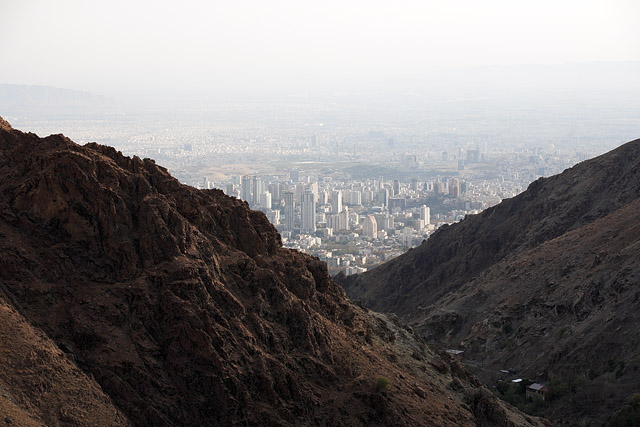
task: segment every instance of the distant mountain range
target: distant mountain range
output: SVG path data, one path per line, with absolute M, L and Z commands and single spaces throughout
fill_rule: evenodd
M 451 226 L 444 226 L 420 246 L 364 274 L 337 278 L 349 296 L 376 310 L 396 313 L 431 343 L 444 348 L 459 348 L 481 378 L 491 385 L 507 370 L 532 380 L 554 384 L 556 395 L 541 411 L 552 420 L 599 426 L 617 417 L 622 409 L 631 406 L 640 380 L 640 201 L 640 140 L 635 140 L 599 157 L 581 163 L 559 175 L 534 181 L 525 192 Z
M 543 420 L 525 415 L 495 398 L 454 356 L 432 350 L 394 318 L 372 312 L 351 303 L 318 259 L 282 247 L 277 231 L 261 212 L 249 210 L 247 203 L 227 196 L 218 190 L 198 190 L 181 184 L 151 160 L 125 157 L 112 148 L 92 143 L 81 147 L 59 134 L 44 138 L 15 130 L 0 118 L 0 412 L 0 419 L 13 425 L 152 426 L 352 426 L 509 426 L 544 425 Z
M 57 88 L 48 86 L 0 84 L 0 112 L 6 115 L 27 114 L 56 117 L 68 115 L 81 116 L 101 114 L 116 112 L 121 108 L 116 100 L 89 92 Z

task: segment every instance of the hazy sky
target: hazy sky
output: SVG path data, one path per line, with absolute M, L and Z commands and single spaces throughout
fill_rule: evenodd
M 418 78 L 435 70 L 473 66 L 640 60 L 640 0 L 448 1 L 288 1 L 182 1 L 0 0 L 0 83 L 37 84 L 104 92 L 133 89 L 237 89 L 257 87 L 300 87 L 338 83 L 347 85 L 363 81 L 383 82 L 387 79 Z

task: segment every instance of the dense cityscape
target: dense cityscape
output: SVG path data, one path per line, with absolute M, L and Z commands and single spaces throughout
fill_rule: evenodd
M 477 150 L 459 150 L 455 155 L 442 151 L 440 159 L 420 161 L 416 154 L 405 154 L 396 159 L 397 166 L 416 175 L 408 179 L 387 179 L 383 176 L 363 179 L 350 177 L 338 172 L 322 175 L 313 169 L 297 170 L 273 174 L 233 175 L 229 181 L 214 183 L 205 178 L 192 184 L 201 188 L 221 187 L 227 194 L 247 201 L 252 208 L 262 210 L 280 232 L 285 246 L 310 253 L 326 261 L 332 274 L 342 270 L 347 275 L 358 273 L 390 259 L 419 244 L 440 226 L 453 223 L 498 203 L 504 198 L 512 197 L 525 189 L 527 184 L 538 177 L 559 172 L 579 160 L 579 157 L 564 157 L 558 154 L 532 154 L 515 163 L 500 167 L 498 161 L 487 160 L 487 155 Z M 441 171 L 433 178 L 423 179 L 434 171 Z
M 127 155 L 154 159 L 182 182 L 203 189 L 219 188 L 227 194 L 247 201 L 252 208 L 262 211 L 281 233 L 284 245 L 315 255 L 326 262 L 331 273 L 358 273 L 397 256 L 426 239 L 440 226 L 458 221 L 524 191 L 530 183 L 540 177 L 553 175 L 606 149 L 598 135 L 584 137 L 591 127 L 585 126 L 581 132 L 572 127 L 568 133 L 562 126 L 563 115 L 556 116 L 554 125 L 530 130 L 540 138 L 520 137 L 508 132 L 510 124 L 502 121 L 503 129 L 482 119 L 467 118 L 463 128 L 455 114 L 443 116 L 438 120 L 419 121 L 415 112 L 398 113 L 386 122 L 363 119 L 356 115 L 339 118 L 325 110 L 279 109 L 255 112 L 245 121 L 236 120 L 229 112 L 219 112 L 213 120 L 194 115 L 184 120 L 173 118 L 165 122 L 137 117 L 113 117 L 106 120 L 12 119 L 18 126 L 23 122 L 39 133 L 47 134 L 62 121 L 64 134 L 81 143 L 94 141 L 115 147 Z M 553 141 L 567 141 L 571 143 L 554 145 Z M 488 134 L 490 127 L 499 129 Z

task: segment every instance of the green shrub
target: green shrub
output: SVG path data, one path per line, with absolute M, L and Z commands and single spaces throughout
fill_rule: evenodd
M 584 376 L 578 375 L 579 376 L 567 377 L 556 377 L 551 380 L 548 386 L 547 400 L 553 400 L 567 396 L 571 396 L 584 389 L 592 385 L 592 381 Z
M 376 383 L 376 391 L 381 392 L 385 391 L 388 387 L 390 383 L 389 379 L 381 376 L 377 378 Z
M 533 399 L 526 399 L 525 386 L 523 382 L 519 383 L 502 383 L 497 385 L 498 396 L 503 400 L 509 403 L 517 408 L 521 411 L 531 415 L 539 415 L 542 408 L 546 407 L 546 404 L 540 396 L 534 396 Z

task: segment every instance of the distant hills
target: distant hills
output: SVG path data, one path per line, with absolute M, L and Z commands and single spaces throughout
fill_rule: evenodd
M 501 377 L 500 370 L 516 372 L 519 376 L 542 382 L 555 382 L 556 397 L 541 410 L 551 419 L 598 425 L 609 421 L 630 405 L 640 380 L 640 316 L 637 309 L 640 292 L 640 140 L 635 140 L 599 157 L 583 162 L 558 175 L 533 182 L 525 192 L 451 226 L 442 228 L 420 246 L 395 259 L 361 275 L 338 278 L 349 296 L 376 310 L 396 313 L 429 341 L 438 346 L 464 350 L 464 356 L 488 384 Z M 572 384 L 558 392 L 559 384 Z
M 499 401 L 454 357 L 431 349 L 394 318 L 371 312 L 350 302 L 318 259 L 282 247 L 279 234 L 262 213 L 249 210 L 246 203 L 215 190 L 198 190 L 181 184 L 151 160 L 125 157 L 114 149 L 92 143 L 81 147 L 60 134 L 44 138 L 20 132 L 0 119 L 0 365 L 0 417 L 15 425 L 158 426 L 255 426 L 347 425 L 388 426 L 513 426 L 545 424 Z
M 94 115 L 117 112 L 121 107 L 116 100 L 103 96 L 88 92 L 57 88 L 49 86 L 25 85 L 0 84 L 0 112 L 13 115 L 28 114 L 36 114 L 41 116 L 58 117 L 67 115 L 80 116 Z

